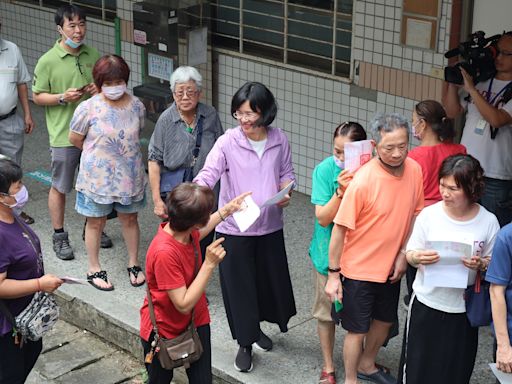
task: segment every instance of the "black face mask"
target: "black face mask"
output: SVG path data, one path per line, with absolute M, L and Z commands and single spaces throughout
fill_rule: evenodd
M 400 169 L 403 165 L 405 161 L 405 160 L 401 163 L 400 164 L 395 166 L 393 165 L 391 165 L 383 161 L 379 155 L 378 157 L 379 161 L 387 168 L 391 170 L 395 170 Z

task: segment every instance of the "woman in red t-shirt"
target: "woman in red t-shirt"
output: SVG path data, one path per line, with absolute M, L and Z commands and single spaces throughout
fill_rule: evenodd
M 194 322 L 204 350 L 199 360 L 192 364 L 186 372 L 190 383 L 212 383 L 211 366 L 210 319 L 205 294 L 205 289 L 213 271 L 227 254 L 222 245 L 224 238 L 219 238 L 206 248 L 206 255 L 203 263 L 200 252 L 199 241 L 213 230 L 215 226 L 241 207 L 243 199 L 250 193 L 245 193 L 234 199 L 214 213 L 210 215 L 214 202 L 214 195 L 210 188 L 191 183 L 184 183 L 173 189 L 166 202 L 169 221 L 161 224 L 149 247 L 146 258 L 146 279 L 152 298 L 159 335 L 164 338 L 172 339 L 184 332 L 190 322 L 192 309 L 194 312 Z M 150 352 L 154 334 L 146 298 L 140 312 L 141 317 L 140 332 L 145 356 Z M 167 384 L 171 382 L 174 370 L 163 370 L 156 355 L 146 366 L 149 377 L 148 384 Z M 197 276 L 194 272 L 197 261 Z
M 441 164 L 447 157 L 457 154 L 466 154 L 466 147 L 460 144 L 456 144 L 452 142 L 455 135 L 455 131 L 453 125 L 453 121 L 447 117 L 446 112 L 442 105 L 438 102 L 434 100 L 426 100 L 416 104 L 413 112 L 412 123 L 412 132 L 414 137 L 420 140 L 420 145 L 414 148 L 409 152 L 408 156 L 416 161 L 420 164 L 423 176 L 424 196 L 425 201 L 424 206 L 426 207 L 442 200 L 439 190 L 438 175 Z M 408 294 L 404 299 L 407 306 L 412 292 L 412 286 L 416 273 L 416 268 L 409 265 L 406 276 L 408 290 Z

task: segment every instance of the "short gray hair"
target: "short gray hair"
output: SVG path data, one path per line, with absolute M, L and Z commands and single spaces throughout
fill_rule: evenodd
M 398 113 L 384 114 L 381 113 L 376 115 L 369 125 L 369 129 L 371 133 L 374 140 L 378 143 L 381 141 L 382 136 L 382 132 L 388 133 L 396 130 L 397 129 L 406 129 L 409 134 L 410 129 L 408 120 L 402 115 Z
M 196 68 L 189 66 L 180 66 L 173 72 L 170 78 L 170 87 L 173 93 L 174 92 L 176 84 L 185 83 L 191 80 L 195 82 L 198 91 L 202 91 L 202 77 Z

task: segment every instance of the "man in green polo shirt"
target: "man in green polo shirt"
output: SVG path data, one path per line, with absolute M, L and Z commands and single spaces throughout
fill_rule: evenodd
M 64 5 L 55 12 L 55 22 L 61 37 L 50 50 L 39 59 L 35 69 L 32 89 L 34 102 L 39 105 L 45 106 L 46 122 L 50 140 L 52 184 L 49 194 L 48 202 L 50 215 L 54 230 L 53 239 L 53 248 L 58 258 L 69 261 L 75 257 L 69 242 L 68 234 L 64 229 L 64 218 L 66 195 L 72 190 L 75 173 L 80 160 L 81 151 L 70 143 L 68 138 L 70 121 L 76 108 L 81 101 L 97 93 L 97 89 L 93 82 L 92 73 L 93 66 L 100 56 L 97 50 L 82 43 L 86 33 L 86 15 L 82 9 L 74 5 Z M 108 241 L 112 244 L 107 236 Z

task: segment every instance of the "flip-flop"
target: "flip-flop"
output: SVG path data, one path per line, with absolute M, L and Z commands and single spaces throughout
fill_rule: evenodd
M 142 286 L 145 282 L 145 280 L 139 283 L 136 282 L 137 280 L 138 274 L 143 271 L 142 270 L 140 266 L 135 265 L 131 267 L 128 267 L 127 269 L 130 282 L 130 283 L 133 287 L 137 287 Z M 133 275 L 135 279 L 135 284 L 133 281 L 132 282 L 131 275 Z
M 114 287 L 111 283 L 111 286 L 106 288 L 100 286 L 95 283 L 94 283 L 93 279 L 97 278 L 101 279 L 107 283 L 109 283 L 107 275 L 107 272 L 103 270 L 99 271 L 92 274 L 87 274 L 87 281 L 94 287 L 99 290 L 104 291 L 110 291 L 114 290 Z
M 380 384 L 396 384 L 397 380 L 388 372 L 385 371 L 386 367 L 380 366 L 381 365 L 376 365 L 378 369 L 376 372 L 370 374 L 366 374 L 359 372 L 357 374 L 357 378 L 361 380 L 369 381 Z

